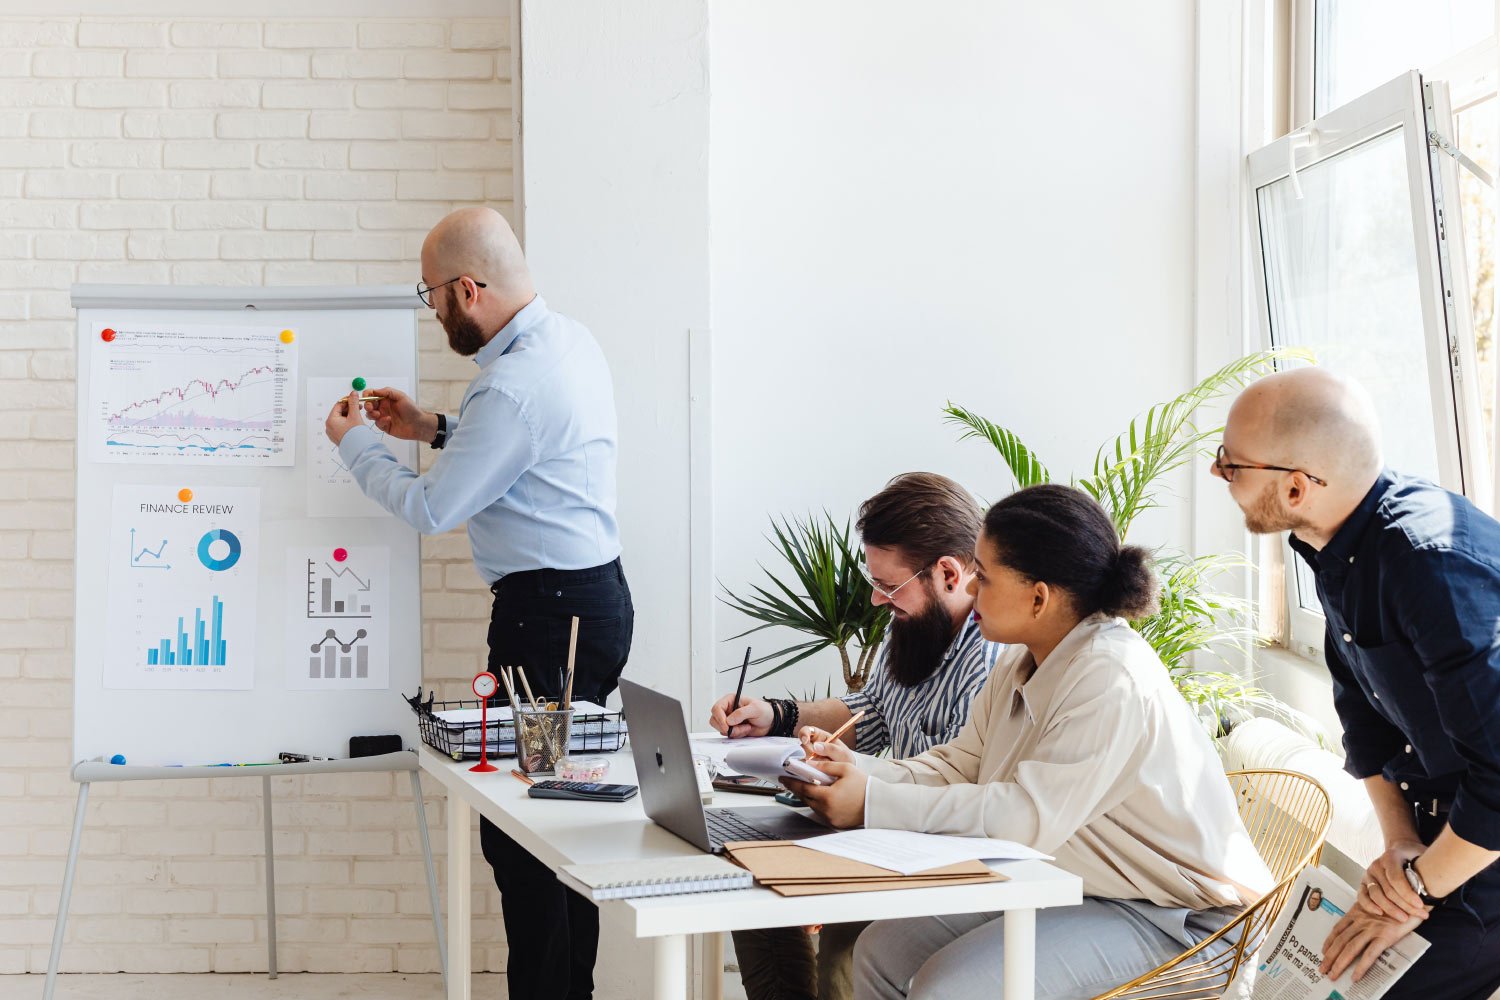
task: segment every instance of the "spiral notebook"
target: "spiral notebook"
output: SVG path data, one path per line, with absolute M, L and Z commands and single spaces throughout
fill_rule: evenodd
M 577 892 L 598 901 L 752 888 L 755 879 L 751 873 L 719 857 L 706 855 L 698 857 L 604 864 L 563 866 L 558 873 L 560 880 Z

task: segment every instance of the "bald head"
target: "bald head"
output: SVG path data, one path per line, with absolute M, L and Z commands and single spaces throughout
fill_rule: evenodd
M 1236 459 L 1303 469 L 1331 482 L 1342 484 L 1363 496 L 1382 468 L 1382 452 L 1378 417 L 1368 393 L 1356 382 L 1315 366 L 1280 372 L 1257 381 L 1245 390 L 1231 408 L 1225 439 L 1232 439 Z
M 433 285 L 463 274 L 486 284 L 489 295 L 513 311 L 527 304 L 536 292 L 520 245 L 511 227 L 502 215 L 491 208 L 476 206 L 457 210 L 444 217 L 429 233 L 422 248 L 423 279 Z

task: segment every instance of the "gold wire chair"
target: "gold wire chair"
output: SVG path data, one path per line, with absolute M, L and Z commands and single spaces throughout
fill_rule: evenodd
M 1303 868 L 1318 861 L 1331 819 L 1331 801 L 1322 786 L 1306 775 L 1286 770 L 1260 769 L 1228 772 L 1243 824 L 1276 882 L 1273 888 L 1219 931 L 1177 957 L 1130 982 L 1097 996 L 1094 1000 L 1218 1000 L 1245 963 L 1252 959 L 1283 905 L 1293 883 Z M 1233 946 L 1221 951 L 1214 947 L 1226 940 Z

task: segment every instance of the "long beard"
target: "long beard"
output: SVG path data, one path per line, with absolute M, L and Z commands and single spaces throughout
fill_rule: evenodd
M 447 313 L 441 322 L 452 350 L 462 356 L 469 357 L 474 355 L 485 345 L 486 340 L 483 328 L 474 320 L 458 312 L 456 308 L 455 295 L 450 293 Z
M 924 581 L 928 590 L 928 605 L 923 612 L 903 619 L 893 618 L 890 625 L 885 656 L 885 668 L 899 685 L 910 688 L 921 684 L 937 670 L 953 640 L 953 622 L 947 610 L 937 598 L 930 581 Z
M 1277 486 L 1272 482 L 1255 500 L 1249 509 L 1245 510 L 1244 514 L 1247 530 L 1255 534 L 1271 534 L 1290 530 L 1294 531 L 1307 526 L 1305 519 L 1288 516 L 1280 507 L 1277 501 Z

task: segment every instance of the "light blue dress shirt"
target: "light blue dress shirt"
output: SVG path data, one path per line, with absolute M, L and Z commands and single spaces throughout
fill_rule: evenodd
M 608 563 L 620 555 L 616 508 L 617 421 L 610 373 L 603 352 L 586 326 L 553 312 L 538 295 L 474 356 L 481 370 L 466 390 L 457 419 L 449 417 L 447 443 L 431 469 L 423 476 L 401 464 L 368 425 L 349 430 L 338 447 L 342 458 L 365 494 L 423 534 L 443 533 L 466 521 L 477 570 L 488 584 L 510 573 L 546 568 L 576 571 Z

